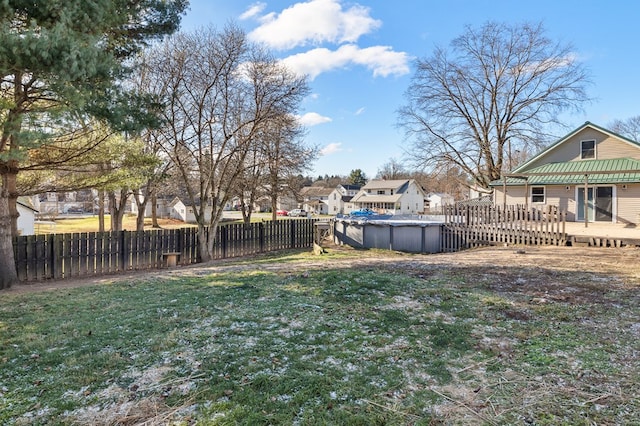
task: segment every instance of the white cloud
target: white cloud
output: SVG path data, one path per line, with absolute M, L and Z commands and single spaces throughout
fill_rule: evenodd
M 377 29 L 381 26 L 381 21 L 372 18 L 369 13 L 369 8 L 357 4 L 343 10 L 340 0 L 310 0 L 306 2 L 297 3 L 285 9 L 279 14 L 270 13 L 259 18 L 261 25 L 249 33 L 250 39 L 260 42 L 277 49 L 289 49 L 299 46 L 316 45 L 326 42 L 341 44 L 342 43 L 353 43 L 361 36 Z M 241 16 L 256 17 L 264 8 L 261 3 L 256 3 Z
M 330 143 L 320 150 L 320 154 L 323 156 L 330 155 L 344 150 L 341 147 L 342 143 Z
M 336 69 L 345 68 L 353 64 L 365 66 L 372 71 L 374 76 L 404 75 L 410 72 L 409 63 L 411 58 L 404 52 L 394 52 L 390 46 L 377 46 L 362 48 L 352 44 L 346 44 L 334 51 L 324 48 L 318 48 L 302 53 L 293 55 L 283 59 L 283 63 L 290 69 L 299 74 L 307 75 L 312 79 L 324 72 Z
M 257 2 L 253 4 L 244 12 L 244 13 L 240 15 L 239 19 L 242 20 L 247 20 L 257 16 L 267 7 L 266 3 L 261 2 Z
M 314 126 L 320 124 L 331 122 L 333 120 L 329 117 L 323 116 L 315 112 L 311 112 L 303 115 L 298 118 L 298 120 L 302 125 L 307 126 Z
M 358 116 L 364 113 L 365 109 L 365 107 L 362 107 L 358 109 L 355 113 L 356 116 Z

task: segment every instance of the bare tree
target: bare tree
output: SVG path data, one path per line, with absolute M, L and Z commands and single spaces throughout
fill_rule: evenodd
M 238 178 L 234 187 L 234 195 L 238 200 L 241 213 L 245 224 L 250 224 L 255 205 L 265 194 L 265 168 L 262 162 L 262 157 L 257 145 L 251 149 L 246 158 L 246 165 Z
M 430 58 L 417 60 L 417 69 L 406 95 L 407 105 L 399 109 L 399 122 L 412 142 L 411 153 L 418 165 L 427 170 L 436 171 L 440 168 L 455 166 L 471 177 L 471 183 L 486 188 L 491 181 L 500 178 L 502 172 L 509 167 L 510 159 L 515 151 L 524 152 L 528 147 L 547 142 L 555 126 L 561 125 L 558 118 L 560 113 L 577 109 L 588 99 L 585 88 L 589 81 L 587 73 L 569 46 L 560 45 L 547 38 L 541 24 L 510 25 L 490 22 L 479 28 L 466 27 L 466 33 L 452 41 L 449 51 L 438 47 Z
M 397 159 L 391 158 L 388 162 L 382 165 L 378 170 L 376 176 L 377 179 L 385 179 L 389 180 L 400 179 L 407 179 L 411 177 L 411 172 L 399 161 Z
M 309 147 L 303 143 L 304 130 L 297 119 L 290 114 L 284 112 L 278 119 L 273 121 L 267 128 L 263 140 L 262 147 L 265 169 L 265 193 L 269 197 L 272 210 L 272 219 L 276 221 L 278 199 L 284 196 L 290 196 L 295 198 L 296 188 L 294 181 L 317 155 L 318 151 L 317 147 Z
M 148 54 L 145 60 L 146 71 L 156 83 L 149 87 L 162 89 L 158 92 L 165 106 L 162 139 L 164 150 L 171 159 L 185 187 L 187 202 L 192 205 L 199 232 L 199 247 L 202 260 L 206 261 L 212 258 L 214 238 L 223 210 L 247 164 L 247 156 L 254 151 L 260 132 L 274 120 L 278 120 L 283 111 L 295 112 L 308 90 L 306 79 L 293 75 L 262 49 L 248 43 L 245 33 L 233 26 L 229 26 L 222 31 L 205 29 L 189 34 L 180 34 L 168 40 Z
M 611 130 L 619 134 L 635 141 L 640 142 L 640 115 L 638 116 L 632 117 L 625 120 L 618 119 L 613 121 L 609 126 Z

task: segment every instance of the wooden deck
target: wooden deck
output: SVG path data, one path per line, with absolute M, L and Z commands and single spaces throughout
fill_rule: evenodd
M 567 242 L 572 245 L 579 246 L 613 247 L 634 246 L 640 246 L 640 226 L 616 223 L 589 222 L 585 228 L 584 222 L 566 222 L 566 226 Z

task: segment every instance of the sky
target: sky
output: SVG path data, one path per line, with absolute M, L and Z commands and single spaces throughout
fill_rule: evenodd
M 616 119 L 624 120 L 640 114 L 640 33 L 636 30 L 640 16 L 640 2 L 625 0 L 593 1 L 555 0 L 520 1 L 494 0 L 363 0 L 359 1 L 319 0 L 297 1 L 191 0 L 190 7 L 182 21 L 181 32 L 210 26 L 221 30 L 228 23 L 234 23 L 243 29 L 252 41 L 264 44 L 293 71 L 308 75 L 311 94 L 301 103 L 300 119 L 307 128 L 306 141 L 320 148 L 321 155 L 305 174 L 314 177 L 328 175 L 348 176 L 353 169 L 361 169 L 368 178 L 373 178 L 383 166 L 393 159 L 402 162 L 406 157 L 408 144 L 398 122 L 397 110 L 406 103 L 406 93 L 415 71 L 415 60 L 431 57 L 435 47 L 447 48 L 452 40 L 463 34 L 467 25 L 479 27 L 489 21 L 517 24 L 527 22 L 542 23 L 549 38 L 560 43 L 571 45 L 576 56 L 590 72 L 592 82 L 587 93 L 594 100 L 582 112 L 563 118 L 569 128 L 577 128 L 587 120 L 605 128 Z

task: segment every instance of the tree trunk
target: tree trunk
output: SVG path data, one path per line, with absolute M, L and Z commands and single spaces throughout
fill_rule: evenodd
M 272 215 L 272 221 L 274 221 L 274 223 L 277 219 L 277 195 L 272 193 L 271 197 Z
M 115 191 L 109 191 L 109 207 L 111 215 L 111 231 L 116 232 L 120 232 L 123 228 L 123 219 L 126 206 L 127 198 L 128 194 L 128 190 L 121 190 L 119 199 L 117 199 Z
M 212 253 L 211 255 L 212 250 L 209 249 L 209 240 L 212 236 L 205 230 L 207 229 L 202 223 L 198 223 L 198 232 L 199 254 L 199 262 L 208 262 L 212 260 Z
M 99 190 L 98 193 L 98 212 L 99 228 L 99 232 L 105 232 L 105 205 L 104 201 L 105 199 L 105 195 L 106 195 L 104 190 Z
M 241 209 L 244 225 L 249 224 L 251 221 L 252 210 L 252 206 L 247 204 L 243 201 L 241 204 Z
M 151 205 L 152 224 L 152 228 L 160 228 L 159 223 L 158 225 L 157 208 L 157 197 L 155 193 L 155 192 L 151 194 L 151 199 L 152 207 Z
M 13 161 L 9 161 L 9 170 L 4 177 L 3 181 L 3 185 L 8 194 L 8 209 L 11 221 L 10 228 L 12 237 L 18 237 L 18 229 L 17 222 L 19 215 L 17 208 L 17 200 L 18 196 L 17 187 L 17 164 Z
M 136 230 L 140 232 L 145 230 L 144 229 L 145 213 L 147 201 L 145 200 L 143 203 L 138 205 L 138 211 L 136 219 Z
M 149 196 L 144 196 L 142 202 L 140 199 L 140 193 L 134 195 L 134 197 L 137 208 L 138 209 L 136 219 L 136 231 L 144 231 L 144 224 L 146 208 L 147 204 L 149 201 Z
M 3 177 L 3 185 L 0 189 L 0 289 L 6 289 L 18 283 L 18 279 L 16 269 L 13 246 L 13 240 L 11 230 L 11 216 L 9 206 L 9 195 L 8 191 L 4 185 L 6 181 L 6 173 Z

